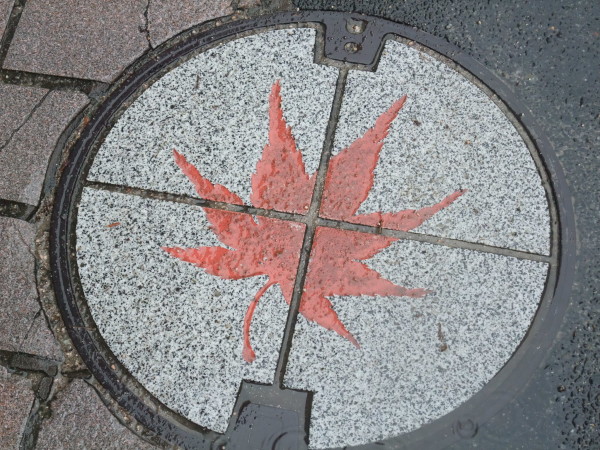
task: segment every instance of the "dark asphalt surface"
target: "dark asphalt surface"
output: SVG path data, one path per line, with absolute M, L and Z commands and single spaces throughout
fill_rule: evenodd
M 575 281 L 560 330 L 543 364 L 526 383 L 521 394 L 490 421 L 480 425 L 476 436 L 450 448 L 519 449 L 600 449 L 600 293 L 600 240 L 598 231 L 600 204 L 600 4 L 597 0 L 520 2 L 515 0 L 490 2 L 460 1 L 390 1 L 294 0 L 298 8 L 360 12 L 385 18 L 416 27 L 447 40 L 484 64 L 508 85 L 516 95 L 532 112 L 540 127 L 552 144 L 565 173 L 574 203 L 577 237 Z

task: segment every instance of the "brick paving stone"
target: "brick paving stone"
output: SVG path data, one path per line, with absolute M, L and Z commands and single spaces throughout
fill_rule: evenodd
M 257 6 L 261 5 L 260 4 L 260 0 L 240 0 L 238 4 L 238 7 L 241 8 L 247 8 Z
M 3 34 L 11 12 L 14 0 L 0 0 L 0 39 Z
M 30 326 L 27 336 L 20 347 L 20 351 L 24 353 L 37 355 L 53 359 L 59 361 L 63 359 L 63 355 L 60 347 L 49 328 L 42 310 L 36 315 Z
M 150 444 L 145 442 L 118 422 L 101 401 L 94 389 L 81 380 L 75 380 L 63 391 L 58 393 L 55 399 L 51 404 L 51 417 L 45 420 L 42 424 L 37 443 L 37 448 L 48 450 L 59 449 L 63 450 L 76 449 L 134 449 L 139 450 L 155 448 Z
M 26 121 L 29 114 L 43 98 L 48 91 L 47 89 L 0 84 L 0 117 L 2 117 L 0 124 L 0 149 L 11 139 L 11 135 L 15 133 Z
M 170 0 L 151 0 L 148 11 L 148 16 L 149 24 L 148 28 L 151 42 L 154 47 L 180 32 L 197 24 L 222 16 L 232 14 L 231 1 L 225 0 L 206 1 L 196 0 L 182 0 L 177 2 Z
M 37 205 L 49 158 L 54 148 L 57 140 L 67 124 L 88 101 L 86 96 L 78 92 L 48 91 L 43 89 L 0 84 L 0 112 L 3 119 L 0 124 L 0 198 Z
M 4 68 L 63 76 L 97 80 L 108 82 L 114 80 L 123 69 L 149 48 L 145 32 L 146 24 L 144 13 L 147 1 L 137 0 L 106 0 L 95 2 L 80 0 L 66 0 L 58 2 L 49 2 L 45 0 L 32 0 L 27 2 L 4 64 Z
M 33 242 L 35 231 L 35 226 L 20 220 L 0 217 L 0 277 L 1 281 L 0 286 L 0 349 L 4 350 L 24 352 L 58 360 L 62 359 L 61 351 L 52 334 L 45 323 L 45 319 L 37 299 L 34 271 Z
M 24 429 L 34 400 L 34 394 L 31 387 L 31 382 L 27 379 L 21 376 L 10 374 L 4 367 L 0 366 L 0 448 L 5 449 L 17 449 Z

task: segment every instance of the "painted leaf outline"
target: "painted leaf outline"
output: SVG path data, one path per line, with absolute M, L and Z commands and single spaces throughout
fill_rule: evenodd
M 203 207 L 211 229 L 220 241 L 229 248 L 218 246 L 190 248 L 162 247 L 169 255 L 203 269 L 208 274 L 231 280 L 263 275 L 269 276 L 267 282 L 255 295 L 248 307 L 243 321 L 243 359 L 251 363 L 256 356 L 251 344 L 250 333 L 251 320 L 260 298 L 272 285 L 279 285 L 286 302 L 290 305 L 305 228 L 301 223 Z M 319 226 L 316 231 L 299 311 L 306 319 L 335 332 L 359 347 L 358 341 L 346 328 L 333 308 L 329 297 L 344 295 L 357 296 L 389 296 L 422 297 L 431 291 L 419 288 L 411 289 L 393 284 L 363 262 L 393 243 L 397 238 Z M 373 186 L 375 169 L 391 124 L 408 98 L 404 96 L 377 118 L 375 124 L 349 146 L 331 158 L 326 177 L 320 212 L 321 217 L 360 224 L 406 231 L 413 229 L 452 203 L 466 191 L 458 190 L 431 207 L 387 213 L 356 214 Z M 309 175 L 306 171 L 301 152 L 283 115 L 280 82 L 276 81 L 272 86 L 269 98 L 269 124 L 268 139 L 251 180 L 251 203 L 253 207 L 303 214 L 309 209 L 317 173 Z M 210 182 L 181 153 L 173 149 L 175 163 L 194 186 L 198 196 L 204 199 L 238 205 L 244 204 L 241 198 L 224 186 Z

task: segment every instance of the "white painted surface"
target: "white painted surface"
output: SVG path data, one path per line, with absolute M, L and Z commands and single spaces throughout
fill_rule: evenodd
M 541 180 L 529 151 L 516 129 L 487 95 L 463 76 L 437 59 L 403 43 L 387 41 L 377 72 L 352 71 L 349 76 L 338 128 L 336 132 L 335 152 L 339 151 L 361 136 L 392 103 L 406 94 L 408 99 L 392 126 L 375 171 L 374 186 L 358 213 L 424 208 L 439 202 L 447 195 L 461 188 L 470 190 L 451 206 L 417 228 L 415 232 L 549 255 L 550 224 L 547 202 Z
M 268 96 L 274 82 L 280 79 L 284 116 L 292 128 L 298 147 L 303 153 L 307 171 L 312 174 L 318 167 L 337 78 L 337 68 L 313 64 L 314 29 L 291 29 L 266 32 L 221 45 L 197 56 L 168 73 L 150 87 L 127 109 L 106 138 L 89 173 L 91 180 L 196 196 L 191 184 L 173 163 L 172 149 L 176 148 L 212 182 L 225 185 L 249 203 L 250 179 L 268 138 Z
M 525 335 L 539 302 L 547 272 L 547 264 L 411 241 L 398 241 L 368 261 L 367 265 L 395 284 L 410 288 L 426 288 L 435 292 L 421 299 L 398 297 L 335 297 L 331 300 L 340 318 L 361 344 L 360 350 L 334 333 L 300 318 L 297 324 L 285 382 L 286 386 L 314 391 L 310 433 L 310 448 L 324 448 L 361 444 L 392 437 L 412 430 L 453 410 L 482 388 L 508 360 Z M 447 350 L 441 352 L 437 325 L 440 324 Z
M 192 247 L 222 245 L 212 232 L 201 208 L 85 188 L 80 206 L 77 225 L 77 248 L 79 272 L 85 296 L 100 332 L 114 354 L 141 384 L 165 404 L 194 422 L 220 432 L 225 431 L 242 379 L 266 383 L 272 382 L 288 308 L 277 285 L 268 290 L 257 307 L 252 323 L 251 338 L 257 358 L 251 365 L 242 360 L 242 323 L 246 309 L 256 293 L 266 282 L 266 277 L 255 277 L 242 280 L 224 280 L 206 273 L 200 268 L 169 256 L 160 246 Z

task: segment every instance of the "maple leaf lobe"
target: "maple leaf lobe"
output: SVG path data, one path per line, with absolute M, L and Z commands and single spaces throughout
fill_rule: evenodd
M 357 346 L 358 342 L 345 327 L 334 310 L 328 296 L 391 296 L 424 297 L 429 291 L 422 289 L 409 289 L 395 284 L 381 277 L 379 273 L 360 261 L 371 258 L 398 239 L 379 235 L 322 227 L 317 227 L 304 290 L 299 311 L 307 319 L 336 332 Z
M 273 84 L 269 98 L 269 125 L 268 142 L 257 165 L 256 170 L 251 179 L 252 192 L 251 201 L 254 206 L 262 208 L 304 214 L 308 209 L 312 196 L 315 179 L 315 175 L 309 177 L 306 172 L 301 152 L 297 148 L 291 128 L 285 121 L 281 104 L 281 86 L 278 80 Z
M 202 198 L 209 200 L 241 205 L 243 205 L 243 202 L 240 197 L 222 185 L 212 183 L 207 179 L 203 177 L 195 166 L 187 161 L 187 159 L 175 149 L 173 149 L 174 160 L 181 170 L 192 183 L 193 184 L 198 195 Z
M 349 146 L 331 158 L 326 178 L 321 211 L 321 216 L 333 219 L 344 219 L 353 215 L 357 212 L 360 206 L 367 197 L 373 185 L 373 176 L 384 141 L 388 134 L 390 126 L 404 105 L 407 99 L 406 94 L 378 117 L 373 127 L 367 130 L 363 136 L 357 139 Z

